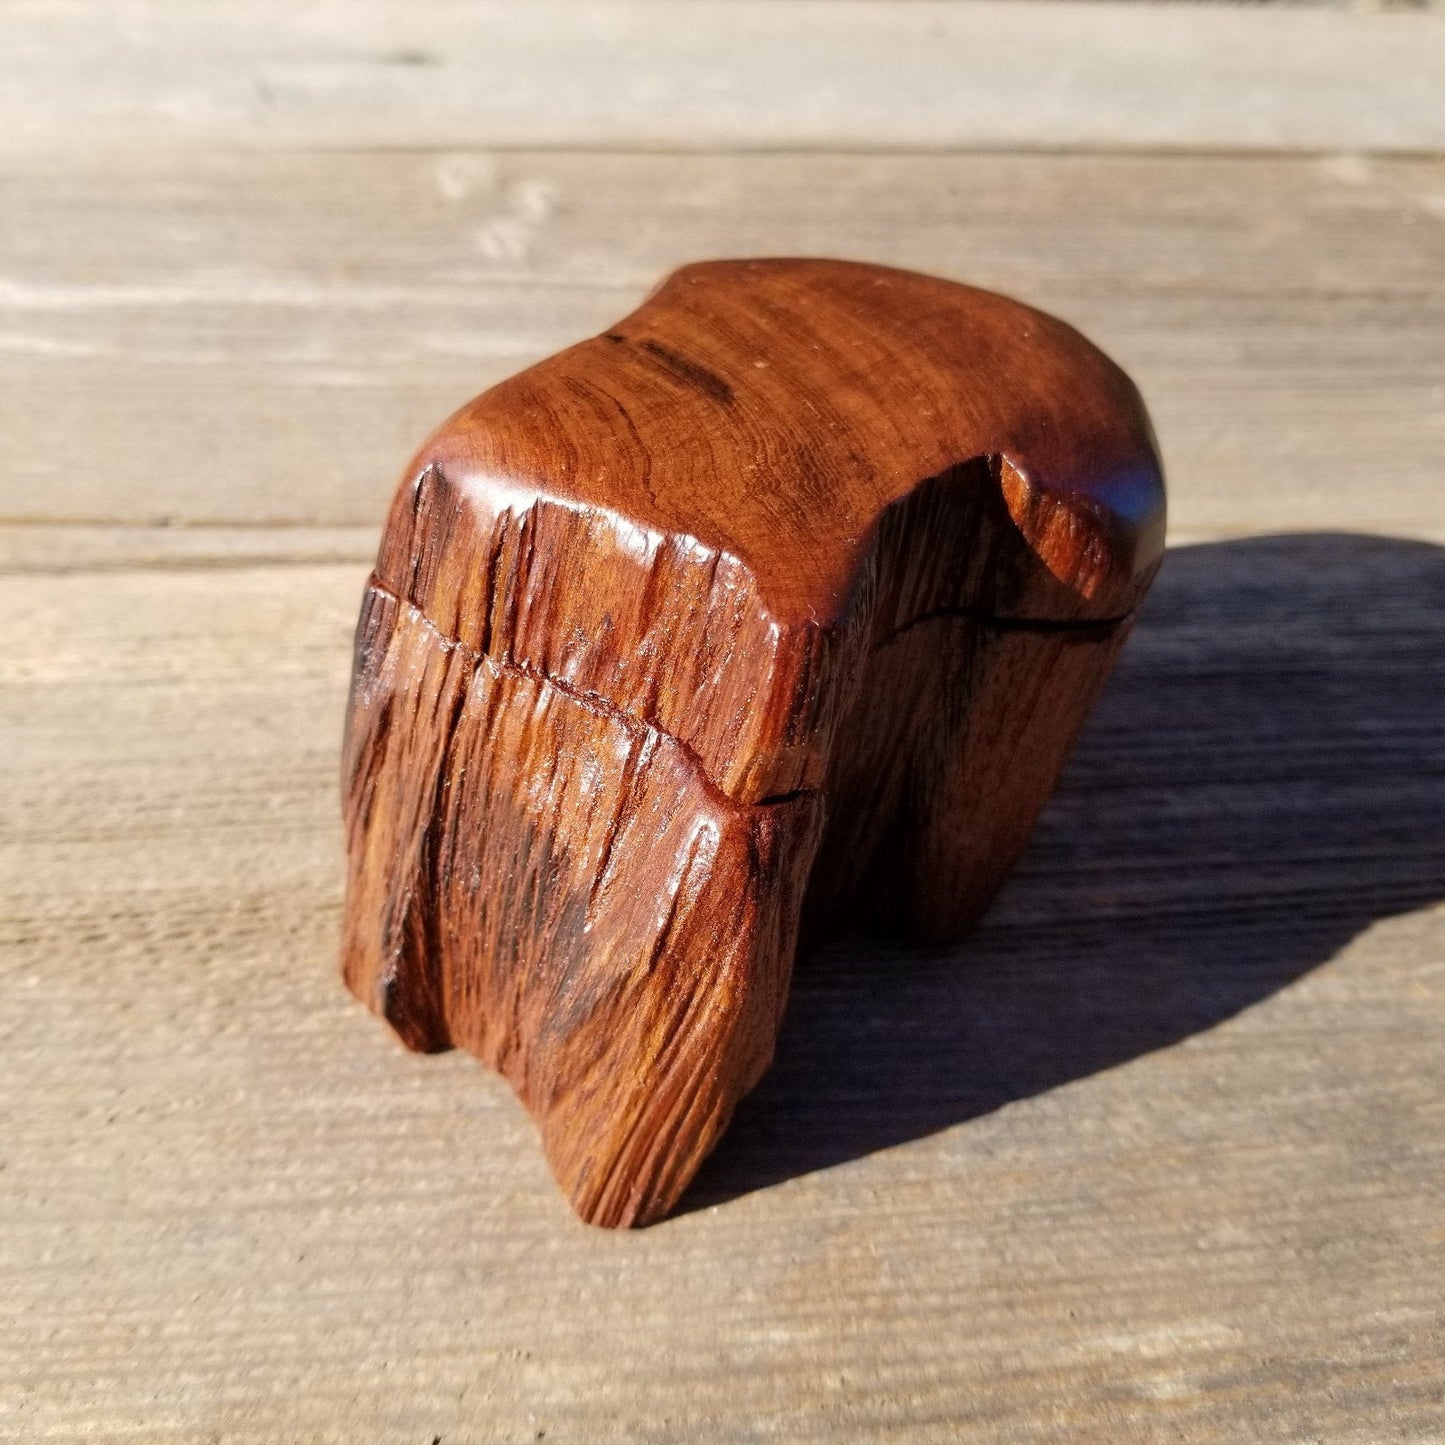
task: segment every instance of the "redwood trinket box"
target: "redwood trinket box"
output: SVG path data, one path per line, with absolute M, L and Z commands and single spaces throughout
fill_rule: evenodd
M 930 943 L 958 939 L 981 914 L 1021 851 L 1161 559 L 1165 508 L 1159 456 L 1139 394 L 1123 372 L 1068 325 L 996 294 L 885 267 L 819 260 L 705 262 L 680 269 L 618 325 L 495 386 L 453 416 L 421 447 L 394 499 L 358 627 L 343 776 L 349 867 L 342 955 L 346 984 L 414 1050 L 468 1049 L 508 1078 L 537 1123 L 552 1170 L 580 1216 L 601 1226 L 644 1224 L 670 1209 L 771 1059 L 799 944 L 866 922 Z

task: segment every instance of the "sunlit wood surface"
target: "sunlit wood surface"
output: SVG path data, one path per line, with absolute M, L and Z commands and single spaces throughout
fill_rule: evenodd
M 31 1442 L 930 1441 L 1445 1441 L 1445 83 L 1445 19 L 1438 10 L 785 0 L 111 6 L 28 0 L 0 12 L 0 1439 Z M 606 1233 L 575 1223 L 508 1088 L 464 1055 L 409 1056 L 347 997 L 335 973 L 341 878 L 337 752 L 355 614 L 389 491 L 415 442 L 480 387 L 622 315 L 669 266 L 706 255 L 835 254 L 925 269 L 1012 293 L 1076 322 L 1132 372 L 1152 407 L 1171 477 L 1172 555 L 1019 874 L 978 936 L 944 956 L 838 944 L 802 970 L 778 1061 L 674 1219 L 642 1232 Z

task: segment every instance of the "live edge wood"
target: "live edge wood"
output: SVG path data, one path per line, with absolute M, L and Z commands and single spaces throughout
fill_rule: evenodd
M 670 1209 L 771 1057 L 799 940 L 868 921 L 926 940 L 954 939 L 980 915 L 1017 857 L 1163 554 L 1164 497 L 1157 453 L 1139 394 L 1119 369 L 1066 324 L 998 296 L 896 269 L 810 259 L 685 266 L 619 325 L 494 387 L 443 424 L 412 461 L 389 516 L 359 625 L 343 772 L 349 863 L 343 956 L 346 983 L 415 1050 L 465 1047 L 506 1075 L 538 1123 L 551 1167 L 581 1217 L 605 1226 L 645 1223 Z

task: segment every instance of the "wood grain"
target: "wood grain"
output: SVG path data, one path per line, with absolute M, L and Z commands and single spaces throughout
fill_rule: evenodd
M 1144 403 L 1126 376 L 1073 329 L 1004 297 L 898 269 L 809 258 L 686 265 L 609 329 L 491 388 L 439 427 L 404 470 L 362 609 L 342 773 L 350 868 L 342 956 L 348 987 L 416 1050 L 465 1047 L 506 1076 L 539 1124 L 551 1167 L 581 1216 L 604 1226 L 649 1223 L 670 1209 L 772 1057 L 801 924 L 816 938 L 870 916 L 911 937 L 951 942 L 978 920 L 1018 856 L 1161 559 L 1165 521 L 1162 475 Z
M 461 1055 L 431 1060 L 384 1048 L 333 976 L 343 879 L 333 769 L 362 564 L 120 570 L 0 579 L 9 640 L 0 657 L 1 1072 L 8 1115 L 0 1173 L 0 1436 L 27 1441 L 391 1442 L 717 1438 L 1432 1441 L 1441 1421 L 1445 975 L 1443 969 L 1442 550 L 1384 539 L 1293 537 L 1176 549 L 1019 873 L 988 924 L 962 949 L 921 957 L 855 942 L 835 946 L 799 975 L 776 1070 L 701 1179 L 692 1211 L 643 1233 L 609 1235 L 573 1226 L 510 1091 Z
M 1192 534 L 1314 527 L 1445 533 L 1445 429 L 1444 166 L 1438 161 L 1080 157 L 713 157 L 413 155 L 235 157 L 163 153 L 6 162 L 0 220 L 0 515 L 11 519 L 376 526 L 403 460 L 437 419 L 525 364 L 599 330 L 636 304 L 659 275 L 688 259 L 715 254 L 840 254 L 952 276 L 1020 297 L 1074 323 L 1120 362 L 1148 396 L 1170 473 L 1172 527 Z
M 677 4 L 599 36 L 600 7 L 509 6 L 501 45 L 491 5 L 8 3 L 0 15 L 0 518 L 0 610 L 0 1099 L 0 1439 L 233 1445 L 718 1440 L 1442 1442 L 1445 955 L 1440 550 L 1394 538 L 1445 539 L 1442 162 L 1364 153 L 1439 134 L 1439 16 L 1277 16 L 1278 7 L 977 5 Z M 333 978 L 343 885 L 334 773 L 355 605 L 396 468 L 421 432 L 480 388 L 605 325 L 691 256 L 835 253 L 973 280 L 1053 310 L 1091 334 L 1142 383 L 1166 447 L 1176 550 L 1015 881 L 968 947 L 931 957 L 840 943 L 799 974 L 776 1065 L 673 1220 L 637 1234 L 574 1227 L 512 1094 L 468 1060 L 387 1051 Z M 1203 154 L 1273 138 L 1317 153 Z M 1028 154 L 949 153 L 979 144 L 1055 148 Z
M 0 101 L 0 148 L 196 146 L 386 148 L 499 146 L 676 149 L 1244 148 L 1433 151 L 1445 146 L 1445 18 L 1437 14 L 1222 6 L 861 0 L 546 0 L 449 0 L 405 7 L 388 0 L 254 0 L 242 7 L 112 0 L 100 22 L 86 0 L 29 0 L 0 9 L 0 52 L 11 57 Z

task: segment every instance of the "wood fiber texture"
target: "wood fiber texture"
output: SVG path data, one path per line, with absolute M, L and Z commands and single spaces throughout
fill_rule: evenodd
M 1120 370 L 1064 324 L 993 294 L 886 268 L 820 261 L 751 261 L 687 266 L 617 326 L 491 389 L 444 424 L 414 458 L 391 512 L 360 622 L 344 777 L 351 867 L 343 964 L 349 986 L 416 1050 L 464 1046 L 507 1076 L 538 1121 L 552 1168 L 582 1217 L 607 1226 L 648 1222 L 671 1208 L 772 1056 L 798 943 L 869 921 L 933 942 L 955 939 L 983 912 L 1021 850 L 1160 559 L 1163 484 L 1143 404 Z

